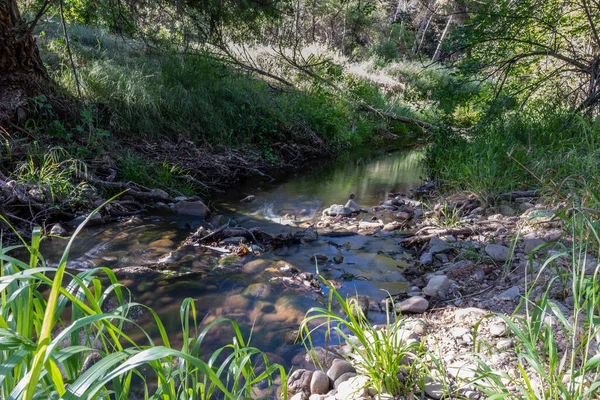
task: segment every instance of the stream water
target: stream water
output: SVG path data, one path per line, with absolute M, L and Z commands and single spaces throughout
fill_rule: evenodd
M 193 272 L 180 278 L 158 281 L 126 281 L 138 301 L 154 308 L 161 317 L 174 344 L 181 340 L 179 309 L 182 300 L 187 297 L 194 298 L 199 317 L 206 324 L 220 317 L 234 318 L 246 334 L 252 333 L 252 344 L 270 353 L 275 361 L 289 368 L 295 355 L 303 350 L 302 345 L 286 345 L 283 340 L 286 332 L 296 329 L 308 309 L 323 304 L 324 298 L 312 292 L 301 293 L 269 280 L 280 272 L 276 267 L 285 262 L 301 271 L 314 272 L 316 266 L 309 259 L 315 253 L 325 254 L 330 259 L 340 254 L 345 258 L 342 264 L 326 263 L 322 272 L 341 284 L 340 292 L 345 295 L 366 294 L 376 301 L 386 296 L 385 290 L 393 294 L 405 291 L 408 285 L 402 275 L 403 251 L 392 234 L 381 235 L 328 238 L 243 257 L 223 257 L 210 251 L 200 250 L 183 258 L 176 266 L 175 270 Z M 259 227 L 272 235 L 294 233 L 299 222 L 319 218 L 323 209 L 332 204 L 344 204 L 352 192 L 356 201 L 364 210 L 379 204 L 392 192 L 406 192 L 422 183 L 421 150 L 411 150 L 385 154 L 349 155 L 332 163 L 318 162 L 308 172 L 273 182 L 249 181 L 217 199 L 211 206 L 227 219 L 234 219 L 246 228 Z M 147 216 L 142 220 L 86 228 L 75 242 L 69 267 L 76 269 L 86 269 L 98 266 L 116 267 L 155 264 L 160 257 L 175 249 L 192 231 L 205 222 L 173 214 L 161 214 Z M 207 353 L 231 341 L 231 330 L 216 328 L 205 339 Z M 46 243 L 44 251 L 50 261 L 57 259 L 66 243 L 53 240 Z M 249 204 L 241 204 L 240 199 L 252 193 L 257 199 Z M 384 316 L 375 309 L 370 315 L 375 320 Z M 371 218 L 370 214 L 360 214 L 359 218 Z

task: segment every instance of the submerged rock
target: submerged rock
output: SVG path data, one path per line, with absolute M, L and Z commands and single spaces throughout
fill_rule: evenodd
M 254 202 L 256 200 L 256 196 L 252 195 L 250 195 L 240 200 L 240 203 L 244 203 L 248 204 Z
M 50 234 L 53 235 L 61 236 L 65 236 L 67 235 L 67 231 L 58 223 L 53 225 L 50 231 Z
M 174 204 L 173 209 L 178 214 L 194 216 L 200 217 L 204 219 L 208 217 L 210 213 L 209 208 L 200 200 L 194 201 L 180 201 Z

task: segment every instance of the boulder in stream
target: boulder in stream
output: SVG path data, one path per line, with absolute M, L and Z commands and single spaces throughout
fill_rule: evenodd
M 340 205 L 335 204 L 324 210 L 324 214 L 328 216 L 339 216 L 346 217 L 351 216 L 353 212 L 350 208 Z
M 209 208 L 200 200 L 196 200 L 194 201 L 180 201 L 174 204 L 173 209 L 178 214 L 200 217 L 204 219 L 209 216 L 210 212 Z

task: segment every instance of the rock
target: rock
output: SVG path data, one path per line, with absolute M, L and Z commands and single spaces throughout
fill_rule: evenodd
M 343 206 L 341 205 L 333 205 L 324 211 L 325 216 L 326 215 L 331 216 L 338 216 L 347 217 L 351 215 L 353 213 L 351 209 Z
M 485 252 L 494 262 L 501 263 L 505 263 L 508 258 L 510 249 L 506 246 L 495 244 L 490 244 L 485 247 Z
M 399 303 L 395 303 L 395 313 L 421 313 L 426 311 L 429 306 L 429 302 L 424 298 L 420 296 L 413 296 Z
M 310 384 L 310 390 L 311 394 L 325 394 L 329 392 L 330 384 L 330 379 L 323 371 L 318 370 L 313 373 Z
M 378 229 L 383 228 L 384 224 L 382 222 L 376 221 L 360 221 L 359 224 L 359 229 Z
M 435 276 L 430 279 L 427 285 L 423 290 L 424 294 L 431 297 L 445 298 L 448 294 L 450 281 L 444 274 L 440 276 Z
M 338 392 L 334 397 L 339 400 L 358 399 L 368 396 L 368 389 L 369 377 L 361 375 L 357 375 L 341 383 L 337 388 Z
M 349 209 L 354 213 L 359 213 L 361 210 L 360 206 L 353 200 L 351 199 L 343 206 Z
M 241 243 L 247 243 L 247 239 L 244 237 L 231 237 L 223 239 L 223 243 L 226 245 L 238 245 Z
M 249 296 L 255 298 L 265 298 L 269 296 L 272 292 L 271 285 L 264 283 L 255 283 L 248 286 L 243 292 L 244 295 Z
M 399 220 L 404 221 L 410 220 L 411 218 L 411 214 L 407 212 L 403 211 L 402 211 L 398 213 L 397 212 L 396 216 Z
M 194 201 L 180 201 L 174 204 L 173 209 L 178 214 L 200 217 L 204 219 L 209 216 L 210 212 L 209 208 L 200 200 Z
M 86 226 L 92 226 L 104 224 L 104 221 L 100 213 L 96 213 L 87 221 Z M 82 215 L 75 218 L 69 222 L 69 225 L 76 227 L 80 225 L 84 222 L 87 217 L 87 215 Z
M 540 246 L 545 244 L 546 242 L 540 239 L 534 238 L 532 239 L 526 239 L 523 241 L 525 254 L 528 255 L 533 252 L 536 247 Z
M 451 363 L 447 366 L 446 371 L 448 374 L 457 379 L 466 380 L 470 380 L 474 378 L 478 369 L 477 364 L 472 364 L 467 361 L 463 360 L 459 360 Z
M 534 207 L 534 204 L 533 204 L 529 202 L 522 202 L 524 203 L 519 203 L 517 207 L 520 212 L 525 212 Z
M 67 231 L 58 223 L 53 225 L 50 231 L 50 234 L 53 235 L 61 236 L 65 236 L 67 235 Z
M 337 379 L 336 379 L 333 385 L 333 389 L 337 389 L 341 383 L 346 381 L 351 378 L 356 376 L 358 374 L 355 372 L 347 372 L 343 374 Z
M 323 254 L 318 253 L 311 256 L 310 261 L 314 263 L 315 262 L 321 263 L 325 263 L 328 259 L 328 257 L 327 256 Z
M 343 256 L 338 254 L 339 255 L 335 255 L 333 258 L 334 263 L 339 264 L 343 263 L 344 259 L 344 257 Z
M 450 253 L 453 251 L 453 247 L 447 244 L 448 243 L 445 243 L 441 244 L 436 244 L 430 247 L 427 251 L 429 253 L 433 255 L 445 253 Z
M 517 286 L 513 286 L 501 293 L 495 297 L 498 300 L 502 300 L 513 301 L 517 299 L 517 298 L 520 294 L 520 288 Z
M 477 207 L 471 211 L 471 215 L 475 216 L 479 216 L 484 214 L 485 213 L 485 209 L 482 207 Z
M 242 271 L 246 273 L 256 273 L 261 272 L 268 268 L 272 263 L 272 261 L 261 259 L 257 259 L 248 262 L 242 266 Z
M 512 347 L 513 345 L 513 344 L 512 340 L 508 339 L 503 339 L 505 340 L 501 340 L 496 344 L 496 348 L 499 350 L 506 350 Z
M 546 231 L 543 236 L 543 239 L 547 242 L 555 242 L 559 240 L 562 236 L 563 232 L 559 229 L 553 229 Z
M 498 323 L 490 326 L 489 329 L 490 334 L 495 337 L 499 337 L 504 336 L 506 331 L 506 327 L 504 323 Z
M 293 372 L 288 378 L 287 383 L 288 395 L 293 395 L 302 393 L 307 398 L 311 395 L 310 388 L 313 372 L 305 369 L 298 369 Z
M 354 317 L 358 318 L 357 311 L 356 313 L 355 306 L 359 309 L 361 314 L 366 318 L 368 315 L 369 310 L 370 300 L 368 296 L 360 295 L 357 296 L 349 299 L 349 303 L 353 305 L 352 309 Z
M 391 232 L 399 229 L 402 228 L 403 225 L 400 223 L 396 221 L 393 221 L 389 223 L 384 225 L 383 230 L 387 232 Z
M 243 203 L 248 204 L 254 202 L 256 200 L 256 196 L 252 195 L 250 195 L 240 200 L 240 203 Z
M 455 327 L 451 329 L 450 334 L 455 338 L 461 338 L 465 335 L 470 333 L 470 329 L 469 328 L 459 327 Z
M 301 392 L 297 393 L 290 398 L 290 400 L 306 400 L 306 394 L 305 396 L 304 392 Z
M 290 345 L 296 344 L 300 338 L 299 335 L 299 331 L 297 330 L 290 330 L 285 333 L 284 338 L 284 340 L 283 338 L 285 344 Z
M 349 362 L 345 360 L 341 359 L 334 359 L 333 363 L 327 372 L 327 376 L 334 382 L 340 377 L 344 374 L 349 372 L 356 373 L 354 366 Z
M 322 347 L 318 346 L 311 350 L 307 352 L 305 356 L 305 361 L 317 367 L 324 368 L 329 368 L 338 360 L 340 360 L 339 355 Z
M 419 262 L 424 265 L 428 265 L 433 263 L 433 256 L 431 253 L 427 252 L 425 253 L 423 253 L 419 259 Z
M 431 377 L 426 377 L 426 382 L 423 388 L 426 394 L 431 398 L 435 400 L 438 400 L 442 398 L 444 394 L 444 387 L 442 383 L 434 381 Z

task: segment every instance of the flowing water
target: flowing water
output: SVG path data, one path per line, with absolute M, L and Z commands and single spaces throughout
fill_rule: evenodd
M 294 356 L 303 350 L 302 345 L 285 345 L 283 339 L 286 332 L 296 329 L 308 309 L 321 304 L 327 299 L 311 291 L 301 293 L 282 284 L 270 282 L 271 278 L 280 274 L 277 268 L 285 262 L 301 271 L 314 272 L 316 267 L 309 259 L 314 253 L 321 253 L 331 258 L 340 254 L 345 258 L 342 264 L 326 263 L 321 270 L 327 277 L 341 284 L 340 292 L 345 295 L 368 295 L 375 301 L 385 298 L 388 292 L 392 294 L 406 291 L 407 283 L 402 275 L 403 251 L 394 235 L 356 236 L 318 240 L 255 255 L 225 257 L 204 248 L 187 255 L 171 269 L 191 274 L 157 281 L 131 280 L 124 282 L 136 296 L 136 300 L 152 307 L 160 314 L 173 342 L 181 340 L 179 307 L 184 297 L 194 298 L 200 319 L 206 324 L 220 317 L 228 317 L 238 322 L 247 334 L 252 333 L 252 344 L 272 354 L 275 361 L 290 367 Z M 412 150 L 378 155 L 353 155 L 337 159 L 332 163 L 317 161 L 309 172 L 272 182 L 250 181 L 225 194 L 211 205 L 227 219 L 235 220 L 246 228 L 258 227 L 272 235 L 294 233 L 299 222 L 318 218 L 324 209 L 332 204 L 344 204 L 351 193 L 364 210 L 379 204 L 392 192 L 406 192 L 422 183 L 421 150 Z M 69 267 L 76 269 L 86 269 L 97 266 L 117 267 L 155 264 L 160 257 L 173 250 L 195 229 L 205 222 L 189 217 L 164 214 L 148 216 L 142 220 L 117 223 L 85 229 L 75 243 Z M 231 341 L 232 332 L 225 329 L 216 329 L 205 339 L 207 353 Z M 56 240 L 46 243 L 45 252 L 50 260 L 57 258 L 66 243 Z M 251 194 L 257 199 L 250 204 L 240 204 L 239 199 Z M 371 318 L 375 320 L 384 318 L 373 304 Z M 359 218 L 370 218 L 370 214 L 360 214 Z

